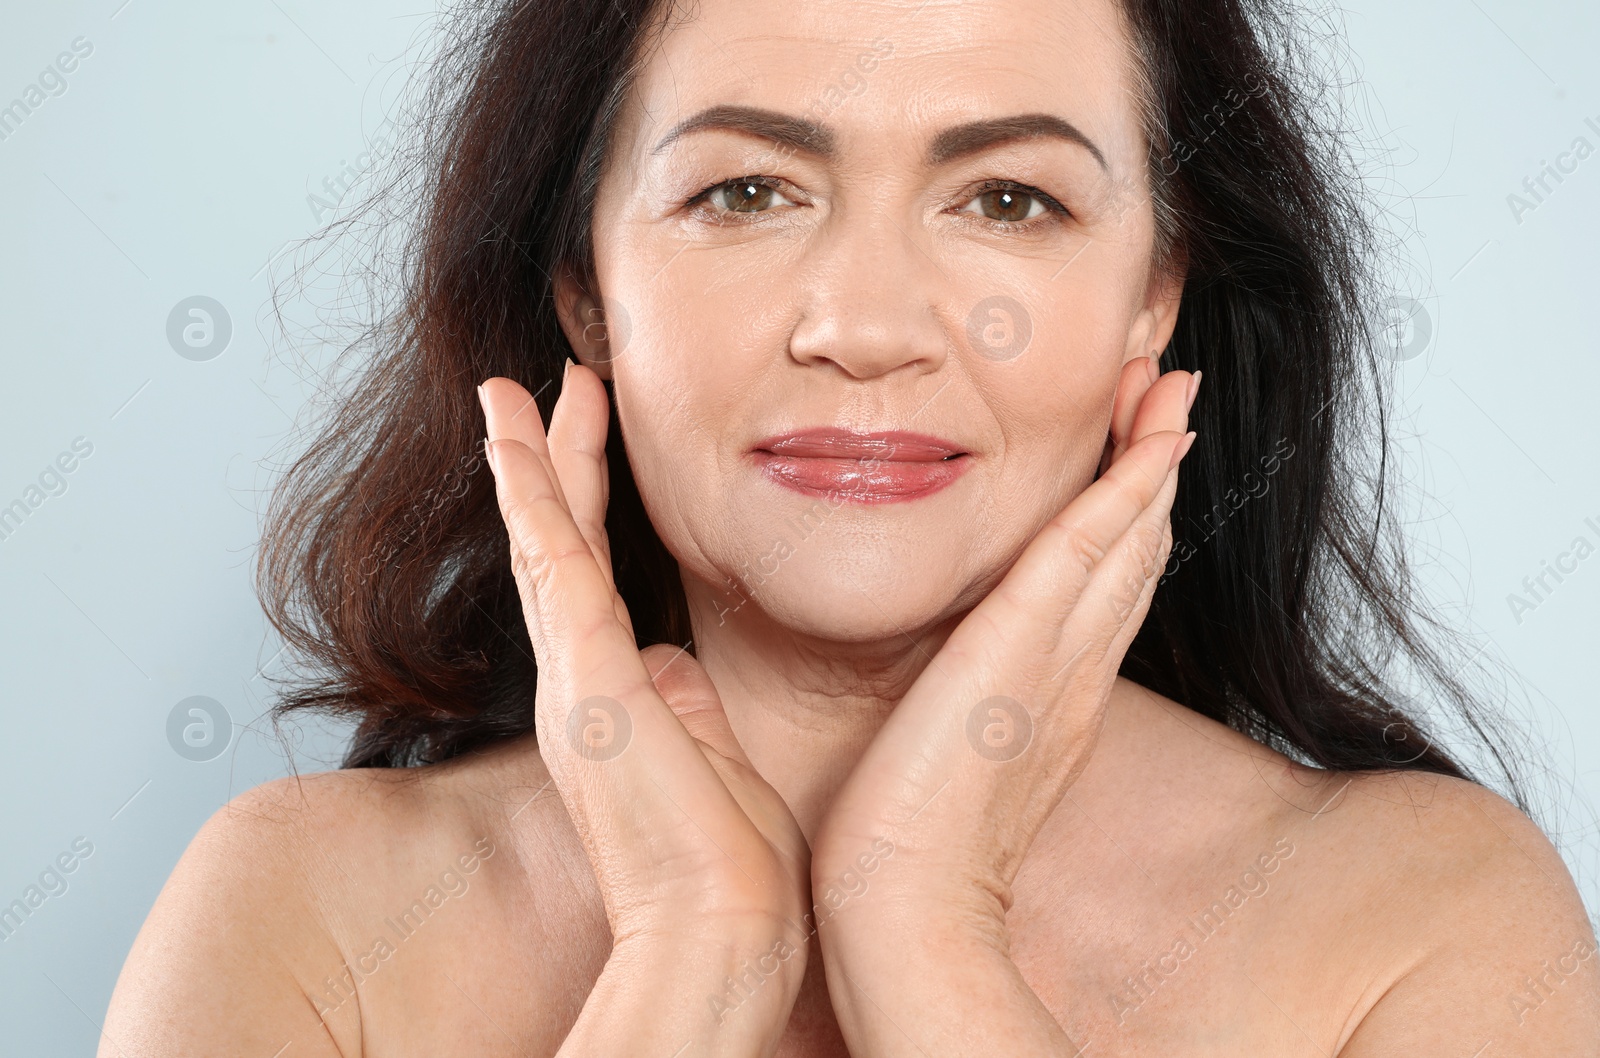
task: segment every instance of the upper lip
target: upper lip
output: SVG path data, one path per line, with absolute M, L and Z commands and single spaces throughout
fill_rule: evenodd
M 938 461 L 965 454 L 967 450 L 951 441 L 925 434 L 897 430 L 860 432 L 831 427 L 818 427 L 773 435 L 757 443 L 753 450 L 799 458 L 825 458 L 917 462 Z

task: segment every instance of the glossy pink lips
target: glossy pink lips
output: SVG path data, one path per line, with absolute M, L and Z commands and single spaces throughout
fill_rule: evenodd
M 836 496 L 842 501 L 872 504 L 911 500 L 935 493 L 957 479 L 971 463 L 971 456 L 952 443 L 927 435 L 898 431 L 861 434 L 830 428 L 820 428 L 774 436 L 759 443 L 752 454 L 765 474 L 779 484 L 803 493 Z

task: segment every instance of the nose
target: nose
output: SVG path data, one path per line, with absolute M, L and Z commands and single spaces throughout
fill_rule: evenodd
M 942 273 L 923 247 L 915 243 L 915 230 L 876 205 L 848 215 L 837 211 L 814 236 L 816 242 L 806 258 L 804 311 L 789 341 L 790 356 L 802 365 L 832 364 L 849 376 L 861 380 L 878 377 L 906 367 L 921 374 L 939 370 L 948 354 L 949 339 L 940 323 L 935 303 Z

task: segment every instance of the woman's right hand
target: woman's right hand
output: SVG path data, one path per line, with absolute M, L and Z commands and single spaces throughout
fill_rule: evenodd
M 612 954 L 560 1054 L 611 1053 L 618 1044 L 671 1056 L 695 1041 L 694 1053 L 770 1055 L 783 1032 L 806 965 L 806 938 L 795 929 L 808 909 L 809 849 L 787 805 L 751 766 L 734 737 L 712 682 L 694 657 L 678 646 L 658 645 L 638 651 L 624 603 L 615 590 L 604 523 L 607 495 L 605 445 L 610 401 L 598 376 L 584 366 L 570 365 L 546 436 L 534 398 L 516 381 L 493 377 L 479 388 L 489 434 L 486 446 L 509 539 L 511 563 L 538 666 L 534 719 L 540 753 L 583 842 L 605 903 L 613 938 Z

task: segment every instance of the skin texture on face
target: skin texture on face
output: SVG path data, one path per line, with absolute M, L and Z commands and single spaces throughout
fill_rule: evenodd
M 611 349 L 594 347 L 593 308 L 568 282 L 557 291 L 564 324 L 581 357 L 613 379 L 620 427 L 649 517 L 682 569 L 697 623 L 771 623 L 805 640 L 872 645 L 953 622 L 993 586 L 1040 527 L 1093 479 L 1103 451 L 1121 365 L 1164 346 L 1177 314 L 1177 284 L 1152 276 L 1153 224 L 1129 39 L 1115 2 L 805 3 L 772 17 L 736 0 L 708 0 L 652 50 L 620 121 L 593 212 L 598 287 L 614 324 Z M 779 487 L 760 471 L 751 449 L 772 434 L 823 426 L 858 431 L 908 430 L 953 442 L 971 463 L 948 488 L 905 503 L 832 502 Z M 798 144 L 712 125 L 669 135 L 678 124 L 713 107 L 747 107 L 824 127 Z M 1005 135 L 977 148 L 949 132 L 974 123 L 1041 115 L 1081 134 Z

